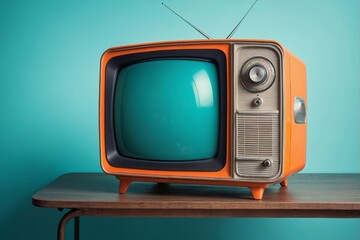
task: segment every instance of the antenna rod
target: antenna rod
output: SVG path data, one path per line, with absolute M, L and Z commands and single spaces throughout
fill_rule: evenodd
M 230 39 L 238 28 L 239 26 L 245 18 L 256 3 L 258 0 L 255 0 L 255 1 L 243 17 L 231 32 L 226 38 L 226 39 Z
M 196 27 L 188 21 L 181 16 L 168 6 L 166 4 L 162 3 L 162 5 L 163 5 L 176 15 L 182 19 L 184 21 L 198 32 L 208 39 L 210 40 L 212 38 L 210 37 L 202 31 Z

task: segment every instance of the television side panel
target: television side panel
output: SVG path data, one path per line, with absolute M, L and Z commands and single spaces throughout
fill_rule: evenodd
M 290 52 L 288 52 L 290 63 L 291 94 L 291 105 L 290 103 L 291 111 L 291 137 L 291 155 L 290 174 L 297 172 L 301 170 L 305 167 L 306 159 L 306 149 L 307 127 L 306 119 L 307 107 L 307 101 L 306 78 L 306 68 L 304 63 Z

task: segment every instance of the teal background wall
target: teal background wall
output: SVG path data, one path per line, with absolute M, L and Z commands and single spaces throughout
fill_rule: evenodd
M 133 0 L 71 1 L 27 0 L 0 0 L 0 196 L 0 239 L 55 239 L 57 223 L 63 213 L 53 209 L 41 209 L 31 205 L 31 195 L 64 172 L 100 172 L 97 121 L 99 60 L 103 51 L 112 46 L 144 42 L 181 39 L 203 39 L 200 35 L 161 5 L 161 1 Z M 233 38 L 257 38 L 278 40 L 306 63 L 308 80 L 308 140 L 307 165 L 303 172 L 360 173 L 360 165 L 360 0 L 302 0 L 260 0 L 235 34 Z M 290 234 L 292 239 L 360 239 L 360 221 L 355 219 L 227 219 L 97 218 L 83 218 L 82 239 L 287 239 Z M 166 2 L 193 23 L 214 38 L 224 38 L 253 3 L 249 0 L 214 1 L 198 0 L 167 0 Z M 105 236 L 99 227 L 107 229 Z

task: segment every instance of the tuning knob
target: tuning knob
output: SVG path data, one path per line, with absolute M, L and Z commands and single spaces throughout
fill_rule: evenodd
M 247 60 L 241 69 L 240 75 L 241 83 L 248 91 L 253 92 L 260 92 L 264 91 L 270 87 L 273 83 L 275 79 L 275 70 L 272 64 L 268 59 L 261 57 L 257 57 Z
M 262 164 L 264 167 L 270 167 L 272 165 L 272 161 L 269 159 L 267 159 L 263 161 Z
M 253 101 L 253 105 L 258 108 L 260 108 L 261 107 L 263 103 L 263 99 L 259 97 L 255 98 Z
M 257 66 L 253 66 L 249 71 L 249 78 L 252 82 L 257 83 L 259 83 L 265 80 L 267 76 L 267 73 L 265 68 L 261 65 L 255 65 Z

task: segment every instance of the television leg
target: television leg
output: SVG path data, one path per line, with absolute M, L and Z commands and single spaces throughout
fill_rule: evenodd
M 288 185 L 288 179 L 286 179 L 281 182 L 280 183 L 281 186 L 283 187 L 287 187 Z
M 119 193 L 123 194 L 126 193 L 126 192 L 128 189 L 131 183 L 131 180 L 125 179 L 118 179 L 120 180 Z
M 250 189 L 254 199 L 257 200 L 261 200 L 263 196 L 264 190 L 266 189 L 259 187 L 251 187 Z

